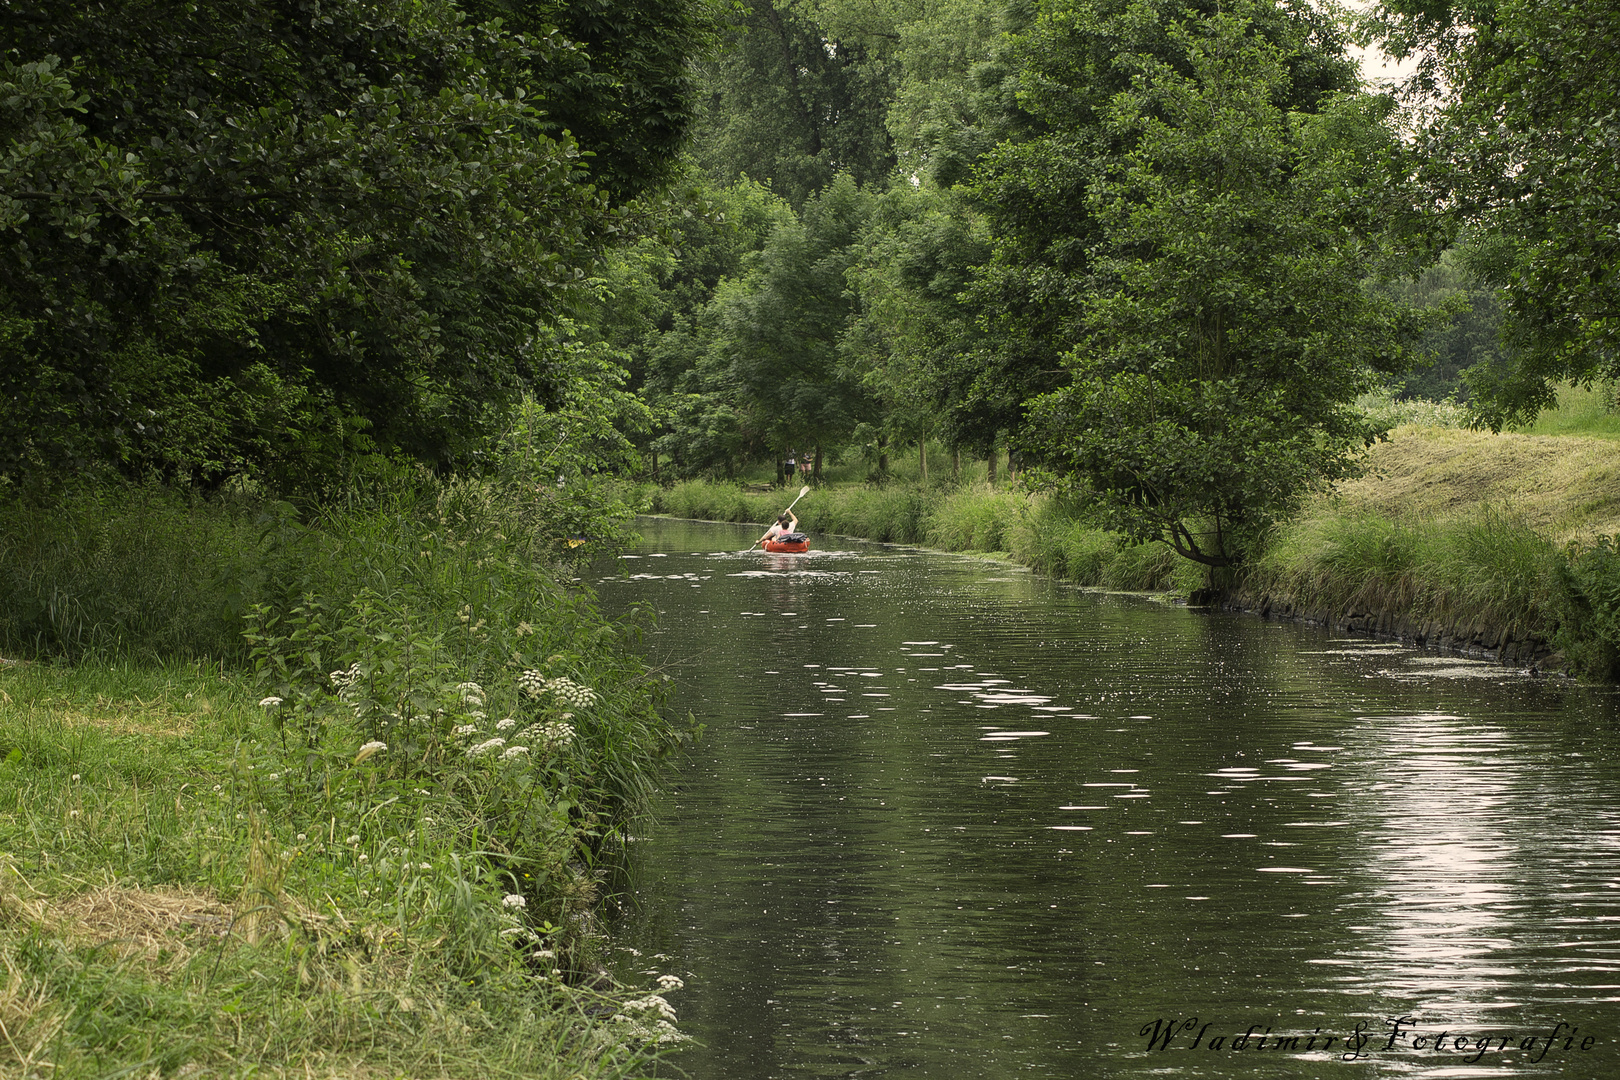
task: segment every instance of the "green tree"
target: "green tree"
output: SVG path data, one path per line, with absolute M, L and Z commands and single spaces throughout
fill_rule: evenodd
M 1502 369 L 1508 362 L 1500 334 L 1502 315 L 1502 289 L 1479 282 L 1465 266 L 1465 256 L 1456 249 L 1449 249 L 1417 279 L 1391 281 L 1383 285 L 1397 297 L 1418 306 L 1443 309 L 1450 313 L 1445 322 L 1428 330 L 1417 347 L 1420 360 L 1404 380 L 1400 396 L 1433 400 L 1469 398 L 1464 373 L 1472 368 Z
M 1068 384 L 1036 400 L 1030 445 L 1058 484 L 1074 491 L 1104 525 L 1138 539 L 1163 539 L 1184 556 L 1214 568 L 1239 563 L 1268 525 L 1311 489 L 1357 472 L 1359 452 L 1379 435 L 1353 403 L 1380 371 L 1400 370 L 1419 320 L 1394 301 L 1362 287 L 1366 277 L 1401 266 L 1392 228 L 1413 220 L 1409 191 L 1392 180 L 1401 145 L 1386 121 L 1391 102 L 1366 95 L 1311 95 L 1315 113 L 1289 109 L 1299 54 L 1262 31 L 1276 8 L 1260 1 L 1226 3 L 1218 15 L 1169 17 L 1158 23 L 1155 48 L 1114 53 L 1107 63 L 1132 75 L 1127 86 L 1096 105 L 1101 134 L 1126 153 L 1093 172 L 1086 187 L 1088 287 L 1074 305 L 1078 344 L 1062 358 Z M 1138 2 L 1113 19 L 1089 25 L 1099 40 L 1114 40 L 1117 28 L 1159 13 Z
M 758 446 L 780 452 L 789 447 L 828 447 L 848 436 L 858 422 L 871 419 L 871 404 L 856 372 L 843 361 L 839 343 L 853 316 L 853 300 L 845 276 L 858 253 L 857 241 L 871 211 L 871 196 L 845 175 L 806 202 L 802 220 L 785 221 L 768 239 L 755 266 L 743 278 L 722 284 L 715 299 L 715 333 L 708 350 L 743 424 Z
M 570 360 L 536 330 L 575 310 L 613 220 L 574 143 L 548 135 L 543 96 L 554 72 L 575 70 L 578 50 L 555 35 L 525 36 L 469 23 L 449 0 L 248 0 L 228 5 L 141 0 L 77 6 L 19 0 L 0 7 L 4 91 L 0 104 L 0 473 L 16 479 L 104 465 L 213 483 L 253 469 L 280 488 L 318 488 L 357 455 L 375 452 L 451 467 L 473 464 L 500 407 L 528 393 L 554 404 L 571 376 Z
M 1620 83 L 1620 13 L 1607 5 L 1561 0 L 1475 0 L 1465 3 L 1390 0 L 1377 20 L 1392 51 L 1429 47 L 1428 81 L 1444 80 L 1452 95 L 1425 137 L 1429 181 L 1454 214 L 1471 273 L 1503 289 L 1507 361 L 1476 366 L 1467 375 L 1479 419 L 1491 428 L 1527 421 L 1553 401 L 1557 382 L 1620 378 L 1620 155 L 1620 114 L 1614 109 L 1613 88 Z
M 999 430 L 1018 431 L 1023 425 L 1023 402 L 1061 386 L 1069 378 L 1057 359 L 1083 339 L 1087 300 L 1093 289 L 1093 256 L 1104 235 L 1092 189 L 1132 153 L 1143 132 L 1109 121 L 1116 94 L 1130 93 L 1148 63 L 1156 62 L 1185 77 L 1191 75 L 1189 55 L 1175 28 L 1231 7 L 1216 0 L 1053 0 L 1015 41 L 1013 55 L 1021 68 L 1020 106 L 1030 114 L 1018 138 L 1004 141 L 978 163 L 971 188 L 975 206 L 988 222 L 994 253 L 973 282 L 972 299 L 986 320 L 990 344 L 962 374 L 958 413 L 973 420 L 978 442 L 987 444 Z M 1286 77 L 1267 85 L 1276 108 L 1313 112 L 1327 96 L 1356 89 L 1356 67 L 1345 57 L 1336 24 L 1307 4 L 1248 4 L 1249 34 L 1276 47 Z
M 902 184 L 877 198 L 871 220 L 859 243 L 859 255 L 847 275 L 856 300 L 855 317 L 840 346 L 871 396 L 876 420 L 871 422 L 880 448 L 941 435 L 950 446 L 961 442 L 959 417 L 952 411 L 962 357 L 972 357 L 981 345 L 975 311 L 962 300 L 973 268 L 987 257 L 988 245 L 980 224 L 955 191 L 934 186 Z
M 1025 31 L 1034 20 L 1034 4 L 1024 0 L 944 0 L 918 10 L 915 18 L 898 25 L 895 55 L 902 73 L 886 122 L 896 145 L 900 174 L 947 187 L 967 181 L 976 162 L 1000 142 L 1024 137 L 1032 119 L 1018 102 L 1019 68 L 1007 36 Z
M 789 206 L 766 187 L 745 178 L 727 187 L 715 188 L 694 170 L 685 175 L 691 201 L 663 227 L 609 252 L 590 317 L 592 329 L 628 357 L 632 385 L 652 409 L 652 427 L 637 443 L 644 453 L 672 457 L 677 473 L 732 470 L 740 461 L 746 443 L 724 373 L 705 360 L 715 329 L 714 296 L 723 281 L 744 276 L 775 229 L 795 218 Z
M 544 129 L 555 138 L 566 132 L 590 157 L 586 165 L 593 181 L 619 203 L 653 190 L 674 177 L 697 112 L 697 84 L 694 63 L 712 48 L 719 28 L 703 0 L 461 0 L 460 6 L 478 23 L 498 18 L 507 30 L 540 39 L 559 36 L 574 48 L 554 52 L 542 74 L 545 82 L 529 89 L 545 111 Z
M 717 57 L 702 66 L 705 107 L 694 138 L 694 154 L 716 183 L 727 185 L 743 175 L 765 183 L 797 208 L 844 172 L 866 186 L 885 182 L 896 161 L 885 123 L 897 68 L 871 48 L 868 34 L 839 40 L 786 0 L 746 0 Z

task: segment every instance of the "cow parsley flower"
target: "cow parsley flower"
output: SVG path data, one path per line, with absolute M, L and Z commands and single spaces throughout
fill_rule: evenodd
M 505 746 L 506 742 L 505 738 L 495 737 L 471 747 L 467 752 L 468 757 L 474 759 L 481 757 Z
M 547 686 L 547 681 L 541 672 L 534 670 L 525 670 L 519 676 L 517 680 L 520 691 L 529 698 L 538 698 L 545 690 Z

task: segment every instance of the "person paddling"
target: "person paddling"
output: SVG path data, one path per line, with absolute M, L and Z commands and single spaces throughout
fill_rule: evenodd
M 759 540 L 755 542 L 755 546 L 780 536 L 790 533 L 797 532 L 798 522 L 790 507 L 780 515 L 776 521 Z

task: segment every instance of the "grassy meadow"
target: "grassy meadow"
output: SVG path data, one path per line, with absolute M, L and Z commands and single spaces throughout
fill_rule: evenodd
M 663 759 L 691 737 L 661 711 L 662 683 L 637 656 L 639 624 L 604 620 L 561 562 L 577 505 L 563 522 L 544 490 L 425 480 L 411 488 L 318 513 L 245 498 L 200 501 L 152 488 L 112 488 L 11 505 L 0 533 L 0 1027 L 0 1074 L 9 1077 L 632 1077 L 675 1040 L 672 977 L 618 988 L 599 970 L 597 916 L 624 832 L 639 812 Z

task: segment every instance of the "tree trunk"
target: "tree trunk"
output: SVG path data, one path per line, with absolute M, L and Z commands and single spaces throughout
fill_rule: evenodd
M 997 448 L 993 442 L 989 449 L 987 460 L 987 477 L 989 485 L 993 487 L 997 484 L 997 463 L 998 453 Z
M 821 479 L 822 461 L 822 449 L 819 443 L 815 445 L 814 452 L 812 478 L 814 482 L 819 483 Z
M 880 478 L 886 478 L 889 466 L 887 450 L 887 441 L 886 436 L 880 435 L 877 440 L 878 454 L 878 460 L 877 467 Z
M 920 478 L 922 484 L 926 486 L 928 480 L 927 465 L 926 439 L 919 439 L 919 456 Z

